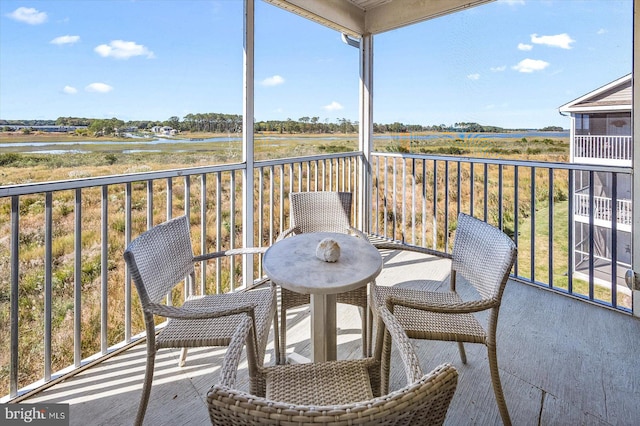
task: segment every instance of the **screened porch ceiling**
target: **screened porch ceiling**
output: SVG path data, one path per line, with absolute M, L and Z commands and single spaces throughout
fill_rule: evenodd
M 319 23 L 333 29 L 350 36 L 359 38 L 367 33 L 373 35 L 430 19 L 493 1 L 495 0 L 264 0 L 266 2 Z

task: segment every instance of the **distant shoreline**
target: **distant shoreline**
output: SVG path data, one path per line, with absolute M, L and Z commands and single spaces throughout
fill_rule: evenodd
M 110 142 L 134 143 L 139 142 L 141 138 L 119 137 L 94 137 L 64 133 L 44 132 L 35 132 L 27 135 L 21 132 L 0 132 L 0 143 L 44 142 L 48 143 L 81 141 Z M 332 137 L 339 138 L 358 137 L 358 133 L 291 133 L 269 132 L 257 132 L 255 137 L 278 137 L 307 138 L 311 139 Z M 197 133 L 185 132 L 173 137 L 154 135 L 150 138 L 174 139 L 184 141 L 214 138 L 242 137 L 242 134 L 214 133 Z M 375 136 L 403 137 L 416 136 L 414 137 L 448 134 L 456 135 L 467 132 L 452 132 L 422 131 L 424 132 L 374 133 Z M 492 137 L 490 135 L 532 133 L 548 134 L 563 133 L 558 131 L 545 131 L 533 129 L 526 130 L 510 130 L 502 132 L 469 132 L 467 133 Z

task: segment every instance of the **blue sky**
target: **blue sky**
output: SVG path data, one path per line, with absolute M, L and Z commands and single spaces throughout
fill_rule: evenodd
M 113 0 L 21 1 L 1 0 L 0 5 L 0 119 L 54 119 L 63 116 L 133 120 L 165 120 L 195 112 L 242 114 L 242 0 Z M 510 128 L 539 128 L 551 125 L 569 127 L 569 120 L 558 113 L 557 107 L 632 71 L 632 0 L 501 0 L 494 3 L 374 36 L 374 122 L 381 123 L 399 122 L 425 125 L 473 122 Z M 358 120 L 358 50 L 343 43 L 337 32 L 256 0 L 256 120 L 280 120 L 319 117 L 320 121 Z

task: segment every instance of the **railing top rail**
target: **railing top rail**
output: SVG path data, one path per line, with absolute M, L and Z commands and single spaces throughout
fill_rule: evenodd
M 297 157 L 291 157 L 279 159 L 263 160 L 254 162 L 254 167 L 266 167 L 275 166 L 293 163 L 297 163 L 319 161 L 330 159 L 341 158 L 359 157 L 363 155 L 362 151 L 353 151 L 349 152 L 326 154 Z
M 597 134 L 593 135 L 574 135 L 574 138 L 614 138 L 627 139 L 631 139 L 634 137 L 631 135 L 610 135 L 600 134 Z
M 0 186 L 0 198 L 18 195 L 26 195 L 53 191 L 70 190 L 101 186 L 136 182 L 148 180 L 239 170 L 244 169 L 244 164 L 240 163 L 227 164 L 160 171 L 132 173 L 124 175 L 117 175 L 75 179 L 14 185 Z M 582 170 L 602 172 L 632 173 L 632 167 L 618 166 L 609 166 L 585 164 L 502 159 L 437 155 L 374 152 L 373 155 L 381 157 L 421 159 L 456 162 L 513 166 L 547 168 L 570 170 Z M 348 152 L 287 158 L 261 161 L 254 163 L 256 167 L 268 167 L 294 163 L 320 161 L 330 159 L 363 156 L 361 151 Z
M 208 166 L 148 172 L 142 172 L 98 177 L 71 179 L 58 181 L 42 182 L 14 185 L 0 186 L 0 198 L 18 195 L 25 195 L 55 191 L 79 189 L 107 185 L 130 183 L 148 180 L 169 178 L 237 170 L 241 170 L 246 166 L 241 163 L 234 163 L 211 166 Z
M 625 173 L 631 174 L 633 171 L 632 167 L 616 166 L 607 166 L 577 163 L 544 162 L 540 161 L 499 159 L 495 158 L 462 157 L 456 156 L 434 155 L 416 154 L 394 153 L 373 152 L 374 156 L 399 158 L 422 159 L 453 162 L 470 163 L 527 167 L 571 170 Z

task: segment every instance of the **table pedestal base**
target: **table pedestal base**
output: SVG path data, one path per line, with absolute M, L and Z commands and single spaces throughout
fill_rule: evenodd
M 314 362 L 323 362 L 337 359 L 336 316 L 336 294 L 310 294 L 311 312 L 311 337 L 312 335 L 311 348 L 312 358 Z

